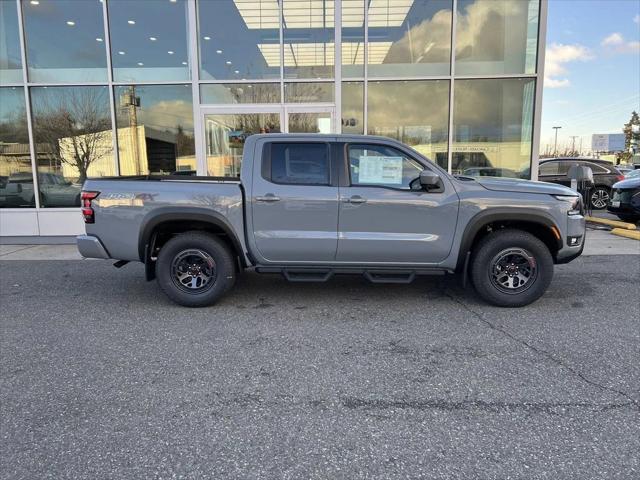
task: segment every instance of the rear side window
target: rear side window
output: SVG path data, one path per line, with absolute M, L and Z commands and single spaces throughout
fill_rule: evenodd
M 541 164 L 539 168 L 539 175 L 544 176 L 557 175 L 558 173 L 559 162 L 548 162 Z
M 328 149 L 328 145 L 324 143 L 271 143 L 271 181 L 275 183 L 288 184 L 319 185 L 330 185 L 330 169 Z

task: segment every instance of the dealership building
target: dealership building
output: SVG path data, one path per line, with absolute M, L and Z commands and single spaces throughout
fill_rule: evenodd
M 546 25 L 546 0 L 0 0 L 0 242 L 65 239 L 84 230 L 78 209 L 81 184 L 86 177 L 138 175 L 194 174 L 237 177 L 245 140 L 252 133 L 303 132 L 370 134 L 392 137 L 410 145 L 452 173 L 536 177 Z

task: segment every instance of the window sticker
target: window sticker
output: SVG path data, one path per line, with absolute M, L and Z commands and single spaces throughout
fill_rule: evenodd
M 403 178 L 403 157 L 369 156 L 359 156 L 359 183 L 384 184 L 402 184 Z

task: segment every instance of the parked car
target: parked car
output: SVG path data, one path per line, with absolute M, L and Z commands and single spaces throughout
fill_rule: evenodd
M 42 206 L 57 207 L 76 207 L 80 205 L 80 199 L 81 185 L 70 182 L 60 175 L 51 173 L 40 173 L 38 176 L 38 183 L 40 191 L 40 203 Z M 24 206 L 35 206 L 35 196 L 33 180 L 31 172 L 19 172 L 10 175 L 4 185 L 0 185 L 0 199 L 4 205 L 17 207 Z
M 554 265 L 569 262 L 582 253 L 586 226 L 579 194 L 564 186 L 513 179 L 454 177 L 411 148 L 388 138 L 370 136 L 291 134 L 250 135 L 246 140 L 240 178 L 184 177 L 145 177 L 89 179 L 81 193 L 87 234 L 77 237 L 78 250 L 85 257 L 118 259 L 117 267 L 131 260 L 145 263 L 147 279 L 156 278 L 165 295 L 179 304 L 193 307 L 211 305 L 233 286 L 239 270 L 251 268 L 260 273 L 278 273 L 292 281 L 325 281 L 335 274 L 361 274 L 373 282 L 409 283 L 417 275 L 468 274 L 481 297 L 492 304 L 511 307 L 527 305 L 544 294 L 552 278 Z
M 628 178 L 613 185 L 611 201 L 607 207 L 608 211 L 618 216 L 621 220 L 633 223 L 640 221 L 640 175 L 636 175 Z
M 540 161 L 539 166 L 539 180 L 569 186 L 571 182 L 567 175 L 570 167 L 575 164 L 590 167 L 593 173 L 594 185 L 591 191 L 589 200 L 592 209 L 600 210 L 606 208 L 610 197 L 613 184 L 624 179 L 624 176 L 616 168 L 612 163 L 600 160 L 588 158 L 555 158 L 546 160 Z
M 628 172 L 624 175 L 625 179 L 640 177 L 640 169 L 636 169 Z

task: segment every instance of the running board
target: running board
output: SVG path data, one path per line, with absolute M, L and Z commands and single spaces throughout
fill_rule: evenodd
M 447 273 L 454 273 L 441 269 L 417 269 L 415 270 L 374 268 L 370 269 L 365 268 L 339 267 L 334 268 L 310 267 L 294 267 L 258 266 L 255 270 L 259 273 L 281 274 L 287 280 L 291 282 L 326 282 L 335 275 L 361 275 L 371 283 L 379 283 L 408 284 L 414 281 L 416 276 L 421 275 L 443 275 Z

